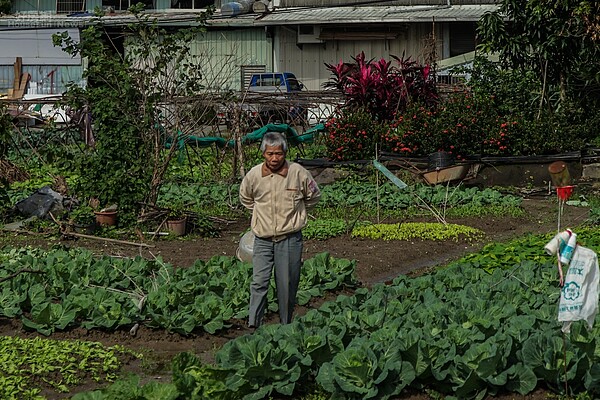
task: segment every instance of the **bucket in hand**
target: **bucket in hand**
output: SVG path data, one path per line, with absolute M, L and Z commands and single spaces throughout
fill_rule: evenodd
M 250 229 L 249 231 L 244 234 L 240 240 L 238 248 L 236 252 L 236 256 L 240 261 L 250 263 L 252 262 L 253 250 L 255 236 Z

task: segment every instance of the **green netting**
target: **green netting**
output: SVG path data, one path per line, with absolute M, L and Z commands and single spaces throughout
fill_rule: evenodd
M 265 133 L 270 132 L 278 132 L 285 133 L 287 140 L 291 146 L 297 146 L 306 143 L 310 143 L 314 141 L 316 135 L 325 130 L 324 124 L 319 124 L 299 135 L 294 128 L 286 124 L 268 124 L 256 130 L 243 136 L 241 140 L 242 144 L 251 144 L 261 141 Z M 208 147 L 214 145 L 218 147 L 228 147 L 233 148 L 235 143 L 234 139 L 226 140 L 221 137 L 214 137 L 210 136 L 206 137 L 192 136 L 185 135 L 178 131 L 177 147 L 181 150 L 187 145 L 194 145 L 200 147 Z M 165 148 L 171 148 L 173 140 L 169 136 L 165 142 Z
M 247 144 L 260 142 L 265 133 L 270 132 L 280 132 L 285 134 L 288 141 L 291 146 L 297 146 L 304 143 L 309 143 L 313 141 L 316 135 L 325 130 L 324 124 L 319 124 L 300 135 L 296 131 L 294 128 L 286 124 L 268 124 L 242 137 L 242 144 Z M 228 147 L 234 147 L 234 140 L 232 139 L 227 142 Z
M 218 147 L 224 147 L 227 143 L 226 139 L 219 137 L 206 137 L 192 136 L 185 135 L 179 131 L 178 132 L 177 149 L 182 150 L 186 144 L 192 144 L 198 147 L 209 147 L 214 144 Z M 167 137 L 165 144 L 165 148 L 170 148 L 173 142 L 172 137 Z

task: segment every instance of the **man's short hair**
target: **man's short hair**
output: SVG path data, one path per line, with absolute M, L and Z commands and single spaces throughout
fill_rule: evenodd
M 271 131 L 264 134 L 262 140 L 260 149 L 263 154 L 266 150 L 266 147 L 269 146 L 274 147 L 281 146 L 284 153 L 287 153 L 288 148 L 288 144 L 286 138 L 284 134 L 280 132 L 273 132 Z

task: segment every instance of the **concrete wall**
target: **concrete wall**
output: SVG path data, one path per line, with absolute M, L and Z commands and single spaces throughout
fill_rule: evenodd
M 534 163 L 499 165 L 483 165 L 483 167 L 477 174 L 476 178 L 468 181 L 468 185 L 475 185 L 484 187 L 503 186 L 508 187 L 512 186 L 519 187 L 527 187 L 536 188 L 552 186 L 551 178 L 548 167 L 552 162 L 544 162 L 542 163 Z M 583 167 L 580 161 L 569 161 L 565 162 L 574 185 L 581 179 L 583 174 Z

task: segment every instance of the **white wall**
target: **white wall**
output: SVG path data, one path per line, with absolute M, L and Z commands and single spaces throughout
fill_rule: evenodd
M 304 83 L 308 90 L 322 90 L 322 84 L 328 80 L 331 76 L 323 63 L 336 64 L 341 61 L 352 62 L 352 58 L 364 51 L 367 58 L 392 60 L 391 54 L 401 58 L 404 52 L 406 58 L 410 56 L 413 60 L 421 62 L 424 58 L 423 49 L 424 40 L 431 31 L 432 25 L 428 23 L 416 23 L 410 25 L 406 31 L 399 34 L 396 39 L 386 40 L 341 40 L 329 41 L 319 44 L 307 44 L 297 45 L 297 37 L 294 30 L 286 27 L 276 29 L 279 40 L 274 43 L 281 43 L 275 49 L 275 58 L 279 70 L 293 72 Z M 437 41 L 437 52 L 441 56 L 441 47 L 442 41 L 440 37 Z
M 80 65 L 81 61 L 80 57 L 72 57 L 66 53 L 59 47 L 54 46 L 52 40 L 52 34 L 66 31 L 77 43 L 80 39 L 78 28 L 50 28 L 46 29 L 0 30 L 0 65 L 13 65 L 17 57 L 22 57 L 22 65 Z

